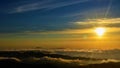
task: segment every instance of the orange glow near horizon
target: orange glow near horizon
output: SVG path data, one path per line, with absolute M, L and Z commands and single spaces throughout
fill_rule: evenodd
M 73 49 L 77 48 L 82 49 L 80 48 L 87 49 L 111 49 L 120 48 L 119 46 L 120 44 L 119 42 L 120 38 L 119 34 L 120 28 L 116 28 L 102 27 L 95 27 L 97 28 L 84 29 L 68 30 L 55 32 L 39 33 L 31 33 L 15 34 L 1 34 L 0 43 L 0 47 L 1 47 L 0 49 L 12 49 L 33 48 L 37 47 L 48 48 L 69 48 Z

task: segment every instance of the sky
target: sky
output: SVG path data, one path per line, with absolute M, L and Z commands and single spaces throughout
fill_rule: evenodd
M 120 0 L 0 0 L 0 49 L 19 49 L 23 48 L 25 49 L 30 48 L 34 48 L 38 47 L 43 48 L 79 48 L 90 49 L 88 48 L 97 49 L 103 49 L 120 48 L 120 42 L 119 44 L 120 39 L 120 35 L 119 37 L 120 31 Z M 104 27 L 106 30 L 106 32 L 102 38 L 99 38 L 94 31 L 96 27 Z

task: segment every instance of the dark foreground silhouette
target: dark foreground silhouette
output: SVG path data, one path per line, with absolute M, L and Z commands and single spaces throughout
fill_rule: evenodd
M 73 61 L 77 59 L 78 60 L 88 60 L 91 58 L 79 57 L 73 57 L 64 55 L 54 54 L 48 52 L 32 51 L 1 51 L 0 54 L 1 59 L 0 60 L 0 68 L 6 68 L 4 67 L 15 68 L 24 68 L 24 67 L 28 68 L 32 67 L 33 68 L 120 68 L 120 63 L 118 62 L 112 62 L 104 63 L 96 64 L 80 65 L 78 62 L 80 61 Z M 74 60 L 72 61 L 66 61 L 66 59 L 69 60 Z M 99 59 L 91 59 L 94 60 L 101 60 Z

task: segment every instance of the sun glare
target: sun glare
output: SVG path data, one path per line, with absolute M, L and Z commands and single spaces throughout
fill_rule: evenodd
M 106 31 L 106 29 L 102 27 L 97 27 L 95 30 L 96 34 L 99 36 L 103 36 Z

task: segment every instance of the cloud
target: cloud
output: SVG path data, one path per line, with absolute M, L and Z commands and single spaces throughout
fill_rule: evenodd
M 89 50 L 81 49 L 83 50 L 77 49 L 79 50 L 75 49 L 65 49 L 56 51 L 58 50 L 56 48 L 55 51 L 57 53 L 52 54 L 54 53 L 47 53 L 50 51 L 47 49 L 43 49 L 43 51 L 41 50 L 39 51 L 38 49 L 37 51 L 33 49 L 31 50 L 27 49 L 29 50 L 21 50 L 15 51 L 17 50 L 13 51 L 15 50 L 9 51 L 8 49 L 5 53 L 3 50 L 3 52 L 1 51 L 0 63 L 15 64 L 15 63 L 18 64 L 16 63 L 22 64 L 20 63 L 25 64 L 30 64 L 31 66 L 31 64 L 35 65 L 33 64 L 37 65 L 35 64 L 42 65 L 48 65 L 48 64 L 56 66 L 62 68 L 75 68 L 77 66 L 82 66 L 98 64 L 103 64 L 108 63 L 106 64 L 113 63 L 119 63 L 120 61 L 119 59 L 114 58 L 110 58 L 111 56 L 112 55 L 119 58 L 120 57 L 116 55 L 116 51 L 118 55 L 120 51 L 119 49 L 111 50 L 92 50 L 92 48 L 89 52 Z M 65 55 L 62 55 L 62 51 L 65 54 L 69 54 L 68 55 L 66 55 L 67 56 L 70 55 L 72 53 L 74 53 L 70 56 L 69 57 L 75 56 L 76 52 L 78 54 L 80 54 L 77 58 L 73 57 L 75 59 L 69 58 L 70 59 L 65 58 L 65 56 Z M 79 59 L 82 54 L 86 54 L 85 58 L 86 57 L 91 57 L 91 58 L 87 59 Z M 100 59 L 98 58 L 103 56 L 104 55 L 105 55 L 104 57 L 108 56 L 109 57 L 105 58 Z M 95 59 L 94 60 L 95 56 L 100 56 L 95 58 L 97 59 Z M 94 58 L 92 60 L 92 57 L 91 56 L 93 55 Z M 54 51 L 54 49 L 52 49 L 50 50 Z M 6 56 L 6 57 L 3 56 L 7 55 Z M 100 52 L 97 51 L 102 51 Z M 57 52 L 59 51 L 59 53 Z M 99 55 L 100 53 L 101 55 Z M 45 52 L 46 51 L 48 52 Z M 38 56 L 35 56 L 36 55 Z
M 55 68 L 94 68 L 98 67 L 101 68 L 105 67 L 112 68 L 113 66 L 117 67 L 115 66 L 119 67 L 120 62 L 116 61 L 118 60 L 111 59 L 99 61 L 92 61 L 92 62 L 89 60 L 84 61 L 80 60 L 75 59 L 77 60 L 70 60 L 59 58 L 53 58 L 49 57 L 45 56 L 47 57 L 37 58 L 33 57 L 29 58 L 21 58 L 20 60 L 26 59 L 27 60 L 23 61 L 20 62 L 15 59 L 4 59 L 0 60 L 1 67 L 3 65 L 4 67 L 4 63 L 6 65 L 11 65 L 13 67 L 18 67 L 16 66 L 23 67 L 21 66 L 25 67 L 23 66 L 32 67 L 37 67 L 42 68 L 40 67 L 44 68 L 42 67 L 48 68 L 52 68 L 50 67 Z
M 80 65 L 78 64 L 82 63 L 82 61 L 77 59 L 75 60 L 68 59 L 70 60 L 67 59 L 57 58 L 46 57 L 48 56 L 40 58 L 39 62 L 43 62 L 45 63 L 48 62 L 46 63 L 59 64 L 68 64 L 72 65 L 70 64 L 75 65 Z
M 36 25 L 36 28 L 28 27 L 27 29 L 23 28 L 18 28 L 14 29 L 13 26 L 11 29 L 7 29 L 3 31 L 2 32 L 2 28 L 0 32 L 1 33 L 12 33 L 27 34 L 85 34 L 92 33 L 94 28 L 97 27 L 105 27 L 111 30 L 108 31 L 112 32 L 116 32 L 120 31 L 120 18 L 99 18 L 97 19 L 86 19 L 78 21 L 65 23 L 63 24 L 60 23 L 60 24 L 55 23 L 54 25 L 52 24 L 47 24 L 47 25 L 43 27 L 43 25 Z
M 10 57 L 12 58 L 8 57 L 0 57 L 0 63 L 2 61 L 6 61 L 4 60 L 8 61 L 9 60 L 15 62 L 21 62 L 21 60 L 15 57 Z
M 90 28 L 99 26 L 110 27 L 120 27 L 120 18 L 100 18 L 96 19 L 87 19 L 83 21 L 74 22 L 74 24 L 76 24 L 78 26 L 82 26 L 84 28 Z
M 114 62 L 120 62 L 119 60 L 112 59 L 108 59 L 106 60 L 102 60 L 101 63 L 105 63 Z
M 39 1 L 41 2 L 37 1 L 38 2 L 24 4 L 16 7 L 11 11 L 8 13 L 18 13 L 30 11 L 36 10 L 45 9 L 49 10 L 52 9 L 59 8 L 72 5 L 80 3 L 83 3 L 88 1 L 90 0 L 74 0 L 76 1 L 72 0 L 67 1 L 59 2 L 54 3 L 54 0 L 48 0 L 46 1 Z

